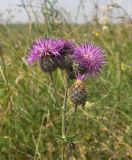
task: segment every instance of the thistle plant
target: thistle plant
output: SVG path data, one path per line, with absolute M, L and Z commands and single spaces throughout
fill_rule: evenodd
M 63 72 L 65 69 L 67 76 L 67 82 L 64 97 L 64 101 L 62 105 L 61 111 L 62 117 L 62 123 L 61 129 L 62 127 L 61 135 L 56 135 L 56 138 L 58 142 L 62 144 L 62 160 L 70 158 L 72 151 L 75 147 L 75 142 L 78 135 L 78 133 L 77 133 L 73 135 L 69 135 L 71 129 L 75 118 L 75 114 L 77 111 L 79 105 L 84 106 L 87 100 L 88 96 L 88 90 L 86 85 L 84 81 L 85 80 L 91 76 L 93 76 L 98 75 L 101 71 L 105 63 L 105 59 L 104 50 L 99 46 L 95 45 L 92 43 L 87 43 L 79 45 L 79 46 L 71 41 L 70 40 L 58 39 L 41 38 L 33 42 L 33 43 L 29 51 L 27 62 L 32 65 L 35 61 L 39 61 L 40 67 L 41 68 L 43 72 L 50 73 L 50 74 L 58 68 L 62 70 Z M 70 99 L 74 107 L 74 113 L 71 122 L 69 126 L 66 126 L 66 113 L 67 101 L 68 97 Z M 73 80 L 74 78 L 74 82 L 70 87 L 69 84 L 70 80 Z M 66 149 L 68 143 L 69 148 L 68 149 L 68 153 L 66 153 Z

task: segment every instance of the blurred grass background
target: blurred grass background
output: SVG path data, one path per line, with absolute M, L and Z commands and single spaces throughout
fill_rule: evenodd
M 1 24 L 0 27 L 0 106 L 0 160 L 57 160 L 61 158 L 60 152 L 61 146 L 55 141 L 55 135 L 61 133 L 61 114 L 60 110 L 62 106 L 66 80 L 66 76 L 65 73 L 59 70 L 53 73 L 53 78 L 57 92 L 57 96 L 54 92 L 50 78 L 48 74 L 42 72 L 38 64 L 33 65 L 32 67 L 27 64 L 26 57 L 30 46 L 33 40 L 41 36 L 48 37 L 52 37 L 70 39 L 77 43 L 81 43 L 87 41 L 92 41 L 103 46 L 106 54 L 108 63 L 100 76 L 95 78 L 89 78 L 86 83 L 89 90 L 89 95 L 88 100 L 84 108 L 78 108 L 73 130 L 72 129 L 71 134 L 77 131 L 80 133 L 72 159 L 87 160 L 132 160 L 132 23 L 119 23 L 115 24 L 109 23 L 106 28 L 96 20 L 96 22 L 92 23 L 79 24 L 59 23 L 54 22 L 55 18 L 51 14 L 45 24 L 37 24 L 33 23 L 25 24 Z M 67 126 L 70 122 L 70 120 L 73 113 L 73 105 L 68 101 L 67 115 Z

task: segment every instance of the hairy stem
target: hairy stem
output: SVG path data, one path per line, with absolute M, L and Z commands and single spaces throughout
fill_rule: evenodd
M 56 89 L 55 82 L 54 81 L 52 72 L 49 73 L 51 82 L 51 86 L 53 89 L 53 97 L 54 95 L 56 102 L 55 100 L 55 105 L 57 105 L 57 103 L 60 107 L 61 105 L 58 94 Z
M 66 119 L 65 115 L 67 102 L 67 95 L 69 83 L 69 76 L 67 79 L 67 83 L 65 91 L 64 99 L 64 103 L 62 109 L 62 135 L 63 141 L 62 154 L 62 160 L 64 160 L 64 159 L 65 155 L 64 157 L 65 153 L 65 144 L 66 134 L 66 130 L 65 119 Z
M 68 129 L 66 136 L 68 136 L 68 134 L 69 134 L 73 124 L 75 117 L 77 109 L 77 106 L 75 106 L 74 111 L 71 122 Z

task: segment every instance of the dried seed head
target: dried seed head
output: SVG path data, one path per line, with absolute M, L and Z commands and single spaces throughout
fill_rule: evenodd
M 41 69 L 45 72 L 51 72 L 56 70 L 57 66 L 57 65 L 56 61 L 54 57 L 46 56 L 48 57 L 44 57 L 40 58 L 39 62 L 40 64 Z
M 69 96 L 71 101 L 76 105 L 84 105 L 87 99 L 87 93 L 88 95 L 86 87 L 82 81 L 80 80 L 76 80 L 76 81 L 69 89 Z

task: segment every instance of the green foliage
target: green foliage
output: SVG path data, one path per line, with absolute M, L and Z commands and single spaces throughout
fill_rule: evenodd
M 88 79 L 87 84 L 89 91 L 89 97 L 88 101 L 84 107 L 79 107 L 77 111 L 72 130 L 70 132 L 71 136 L 65 137 L 70 141 L 75 141 L 76 146 L 75 151 L 73 154 L 74 159 L 79 159 L 84 160 L 88 159 L 93 160 L 110 160 L 132 159 L 132 97 L 132 56 L 131 33 L 130 26 L 128 25 L 119 24 L 108 26 L 108 30 L 104 31 L 102 30 L 102 26 L 97 26 L 92 24 L 76 25 L 62 25 L 61 30 L 59 26 L 51 30 L 53 34 L 49 33 L 46 25 L 39 25 L 32 24 L 30 25 L 1 25 L 0 28 L 0 83 L 0 160 L 14 160 L 12 159 L 21 160 L 55 160 L 60 159 L 61 155 L 60 154 L 61 146 L 56 142 L 56 138 L 61 141 L 60 135 L 61 131 L 61 111 L 64 95 L 64 90 L 66 82 L 66 75 L 58 69 L 53 75 L 54 86 L 51 82 L 50 76 L 42 72 L 38 64 L 36 64 L 31 67 L 26 63 L 27 50 L 30 46 L 32 41 L 37 38 L 48 35 L 54 37 L 62 37 L 73 40 L 78 43 L 86 41 L 93 41 L 103 46 L 106 52 L 107 60 L 108 62 L 102 74 L 98 77 Z M 67 124 L 69 124 L 74 110 L 72 105 L 68 100 Z

